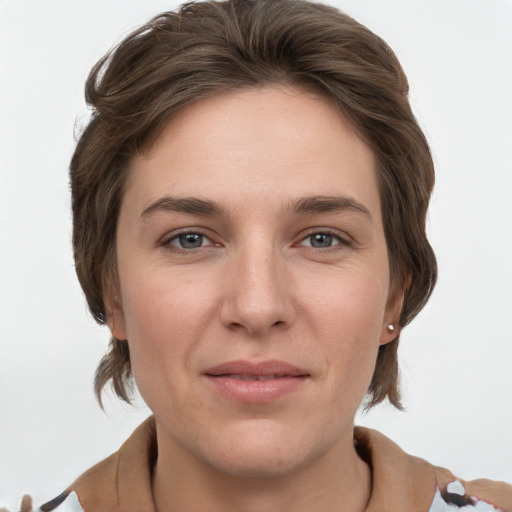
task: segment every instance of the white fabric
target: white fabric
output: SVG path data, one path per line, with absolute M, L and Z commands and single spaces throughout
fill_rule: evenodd
M 448 504 L 443 498 L 440 490 L 437 488 L 432 504 L 428 512 L 505 512 L 500 509 L 495 508 L 492 504 L 482 500 L 474 499 L 474 504 L 465 505 L 460 507 L 452 503 Z M 447 490 L 449 492 L 463 496 L 466 494 L 464 487 L 460 481 L 457 480 L 447 485 Z

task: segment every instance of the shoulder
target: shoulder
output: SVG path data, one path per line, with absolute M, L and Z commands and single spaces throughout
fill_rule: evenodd
M 86 512 L 91 511 L 111 512 L 117 509 L 117 485 L 118 461 L 119 458 L 118 451 L 91 468 L 81 475 L 68 489 L 58 496 L 40 507 L 36 512 Z
M 512 512 L 512 486 L 504 482 L 494 481 L 486 479 L 481 479 L 470 481 L 466 481 L 456 477 L 448 470 L 441 468 L 435 468 L 436 480 L 436 490 L 432 504 L 429 512 L 452 512 L 456 510 L 460 510 L 466 512 Z
M 506 483 L 483 479 L 471 481 L 466 481 L 456 477 L 449 470 L 435 466 L 421 458 L 410 455 L 383 434 L 368 428 L 356 427 L 354 434 L 357 452 L 371 467 L 373 484 L 371 498 L 366 512 L 403 512 L 512 512 L 512 486 Z
M 156 458 L 156 435 L 154 418 L 151 417 L 141 424 L 119 450 L 85 472 L 70 485 L 66 491 L 41 507 L 39 512 L 49 512 L 54 510 L 58 512 L 113 512 L 122 510 L 126 512 L 154 512 L 151 488 L 152 467 Z

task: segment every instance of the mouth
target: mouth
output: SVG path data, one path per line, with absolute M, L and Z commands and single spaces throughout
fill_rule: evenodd
M 247 361 L 239 360 L 224 363 L 208 369 L 203 374 L 213 389 L 229 400 L 247 403 L 272 403 L 298 390 L 309 380 L 310 374 L 303 369 L 282 361 L 272 360 L 254 363 Z
M 283 374 L 259 375 L 235 374 L 226 374 L 222 375 L 209 375 L 212 377 L 227 377 L 233 379 L 247 381 L 264 381 L 289 377 L 289 375 Z

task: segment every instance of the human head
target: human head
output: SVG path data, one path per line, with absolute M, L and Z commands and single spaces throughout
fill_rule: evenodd
M 130 169 L 130 159 L 148 150 L 173 114 L 191 102 L 223 92 L 279 84 L 313 90 L 331 99 L 375 153 L 384 227 L 389 254 L 392 298 L 403 295 L 399 326 L 408 324 L 427 301 L 436 279 L 435 257 L 425 235 L 425 217 L 434 180 L 433 165 L 428 145 L 409 108 L 407 79 L 397 59 L 386 43 L 360 24 L 333 8 L 300 0 L 233 0 L 224 2 L 205 2 L 186 4 L 177 12 L 164 13 L 137 30 L 96 64 L 87 80 L 86 97 L 93 110 L 92 118 L 80 138 L 71 163 L 74 234 L 73 239 L 77 273 L 94 317 L 102 324 L 108 321 L 108 297 L 115 293 L 117 284 L 115 243 L 117 222 L 125 181 Z M 374 375 L 368 393 L 368 405 L 374 405 L 387 398 L 399 407 L 397 351 L 398 337 L 392 342 L 381 346 Z M 97 395 L 111 378 L 117 395 L 128 401 L 130 366 L 128 344 L 113 337 L 109 352 L 101 362 L 96 377 Z

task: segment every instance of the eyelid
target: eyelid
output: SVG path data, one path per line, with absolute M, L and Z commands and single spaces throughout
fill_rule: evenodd
M 222 244 L 215 240 L 210 231 L 202 228 L 188 227 L 173 231 L 161 237 L 157 243 L 158 246 L 166 247 L 175 250 L 186 252 L 190 252 L 196 250 L 207 247 L 222 247 Z M 354 242 L 351 237 L 347 234 L 331 228 L 314 227 L 302 232 L 296 239 L 292 246 L 298 246 L 309 247 L 301 244 L 306 240 L 313 235 L 318 234 L 323 234 L 331 236 L 336 239 L 338 243 L 328 248 L 318 248 L 310 246 L 310 248 L 325 251 L 341 246 L 351 246 Z M 171 243 L 171 242 L 186 234 L 197 234 L 202 236 L 211 242 L 207 245 L 193 249 L 185 249 Z
M 212 246 L 220 248 L 221 244 L 215 241 L 213 237 L 208 231 L 201 228 L 187 228 L 189 227 L 176 230 L 169 233 L 160 238 L 156 245 L 166 248 L 171 248 L 178 251 L 189 252 L 199 249 Z M 170 243 L 175 240 L 176 240 L 181 236 L 187 235 L 188 234 L 195 234 L 200 235 L 209 240 L 210 244 L 196 248 L 192 249 L 186 249 Z
M 297 242 L 292 245 L 296 246 L 300 246 L 307 247 L 324 251 L 335 248 L 339 246 L 350 246 L 354 243 L 351 238 L 348 234 L 344 233 L 343 234 L 336 230 L 329 228 L 318 228 L 309 228 L 304 234 L 304 232 L 299 235 Z M 302 241 L 303 242 L 315 234 L 322 234 L 331 236 L 336 239 L 338 243 L 330 247 L 326 248 L 317 248 L 315 247 L 302 245 Z

